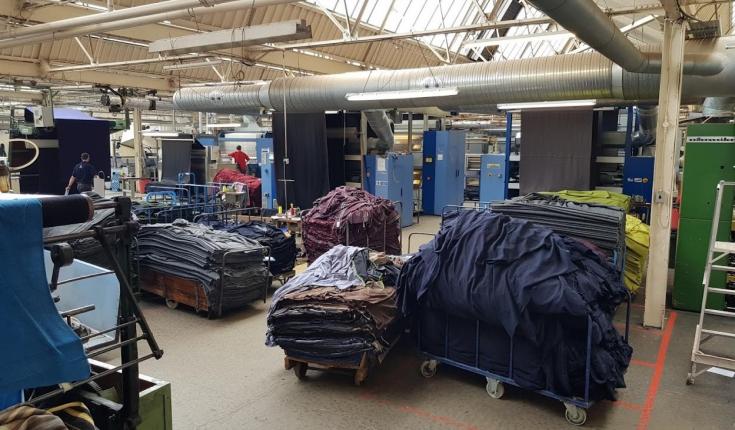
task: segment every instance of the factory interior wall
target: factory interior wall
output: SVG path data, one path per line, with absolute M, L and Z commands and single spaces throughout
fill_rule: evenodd
M 291 204 L 302 209 L 310 208 L 314 200 L 326 194 L 330 189 L 330 181 L 325 117 L 324 113 L 287 114 L 288 154 L 286 151 L 284 115 L 280 113 L 273 115 L 273 129 L 275 164 L 279 201 L 287 207 Z M 284 169 L 283 158 L 288 158 L 289 162 Z M 287 194 L 284 190 L 284 183 L 283 179 L 287 179 Z M 286 196 L 288 201 L 284 201 L 282 196 Z
M 524 111 L 521 115 L 522 156 L 520 162 L 521 194 L 542 191 L 557 191 L 565 189 L 588 190 L 594 185 L 592 171 L 593 112 L 590 108 L 583 110 L 551 111 Z

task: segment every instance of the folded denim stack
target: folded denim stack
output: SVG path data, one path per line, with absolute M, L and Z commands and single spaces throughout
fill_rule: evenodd
M 268 326 L 266 345 L 282 347 L 289 357 L 325 363 L 334 362 L 359 362 L 366 352 L 370 361 L 386 351 L 400 334 L 398 314 L 396 304 L 397 292 L 394 286 L 400 271 L 401 260 L 372 254 L 365 248 L 338 245 L 322 255 L 304 272 L 296 276 L 275 292 L 267 318 Z
M 253 176 L 247 175 L 233 169 L 229 169 L 225 168 L 218 171 L 212 182 L 219 183 L 231 184 L 236 182 L 245 184 L 247 187 L 250 205 L 250 207 L 262 207 L 261 184 L 261 180 Z
M 390 254 L 399 254 L 401 250 L 399 241 L 400 233 L 400 216 L 391 201 L 377 197 L 363 190 L 343 186 L 335 189 L 315 201 L 312 208 L 302 215 L 302 229 L 304 237 L 304 246 L 310 263 L 337 244 L 365 247 Z
M 611 258 L 616 253 L 616 265 L 620 271 L 623 267 L 626 244 L 625 222 L 626 216 L 624 210 L 614 207 L 568 201 L 553 195 L 530 194 L 515 199 L 491 204 L 491 208 L 493 212 L 505 214 L 515 218 L 528 220 L 538 225 L 547 227 L 560 234 L 590 242 L 600 248 Z
M 254 300 L 265 298 L 269 275 L 264 263 L 265 248 L 256 241 L 243 237 L 238 234 L 215 230 L 203 225 L 190 223 L 184 220 L 177 220 L 171 224 L 155 224 L 142 226 L 138 236 L 138 245 L 136 257 L 142 268 L 200 282 L 205 291 L 210 308 L 215 309 L 227 310 L 240 307 Z
M 581 242 L 555 233 L 550 229 L 527 221 L 485 211 L 460 211 L 447 215 L 438 235 L 403 266 L 398 286 L 400 311 L 406 316 L 415 315 L 419 327 L 420 345 L 423 351 L 506 377 L 511 377 L 521 387 L 536 390 L 547 390 L 563 396 L 584 398 L 585 394 L 586 359 L 590 360 L 590 399 L 614 399 L 616 389 L 625 386 L 624 375 L 633 351 L 613 326 L 613 315 L 618 305 L 627 298 L 627 292 L 617 271 L 603 257 Z
M 256 241 L 262 245 L 270 249 L 270 256 L 272 259 L 270 263 L 270 272 L 276 276 L 293 270 L 295 263 L 297 252 L 295 237 L 270 224 L 258 221 L 252 221 L 227 228 L 227 232 L 236 233 L 242 236 Z

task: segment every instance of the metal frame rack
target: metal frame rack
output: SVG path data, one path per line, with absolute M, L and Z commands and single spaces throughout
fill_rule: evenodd
M 139 225 L 131 219 L 131 203 L 129 197 L 118 197 L 112 202 L 105 202 L 94 205 L 94 210 L 115 208 L 115 225 L 104 227 L 97 227 L 80 233 L 68 234 L 44 238 L 44 245 L 50 246 L 54 270 L 54 275 L 50 287 L 52 291 L 63 285 L 79 279 L 58 281 L 58 276 L 62 267 L 70 265 L 74 259 L 72 247 L 65 242 L 86 238 L 95 238 L 102 246 L 104 253 L 109 260 L 120 286 L 118 321 L 116 326 L 92 333 L 79 338 L 83 341 L 112 332 L 116 333 L 115 342 L 92 345 L 84 349 L 89 359 L 118 350 L 120 351 L 121 364 L 93 375 L 86 379 L 66 384 L 62 387 L 28 399 L 30 404 L 37 404 L 65 393 L 72 389 L 83 386 L 117 372 L 122 372 L 122 408 L 119 412 L 120 429 L 135 429 L 140 422 L 139 409 L 139 363 L 152 358 L 160 359 L 163 354 L 138 304 L 130 282 L 130 248 L 133 235 Z M 152 352 L 141 357 L 138 351 L 138 342 L 145 341 Z M 90 305 L 66 313 L 70 315 L 93 310 L 95 305 Z M 142 333 L 137 334 L 138 325 Z M 97 275 L 109 274 L 103 272 Z
M 503 383 L 522 388 L 520 384 L 515 381 L 513 373 L 513 360 L 514 338 L 510 337 L 508 365 L 507 371 L 503 375 L 480 368 L 479 362 L 481 330 L 481 321 L 475 321 L 475 338 L 474 365 L 463 363 L 449 357 L 449 350 L 448 329 L 451 316 L 445 312 L 445 330 L 444 351 L 443 355 L 436 355 L 423 350 L 420 323 L 418 327 L 418 349 L 421 355 L 426 357 L 420 367 L 421 374 L 427 378 L 435 375 L 439 363 L 450 365 L 485 377 L 487 381 L 486 390 L 489 396 L 495 399 L 501 398 L 505 392 Z M 585 376 L 584 397 L 572 397 L 560 395 L 548 390 L 534 390 L 540 394 L 562 402 L 565 407 L 565 417 L 568 422 L 575 425 L 583 425 L 587 418 L 587 409 L 595 403 L 590 397 L 591 357 L 593 329 L 592 328 L 591 318 L 588 314 L 587 322 Z M 632 297 L 628 292 L 624 339 L 627 344 L 629 338 L 629 332 Z M 446 206 L 442 212 L 442 224 L 448 209 L 461 210 L 486 210 L 468 207 Z M 411 238 L 415 233 L 409 236 L 409 248 Z M 425 233 L 417 233 L 421 235 L 428 235 Z

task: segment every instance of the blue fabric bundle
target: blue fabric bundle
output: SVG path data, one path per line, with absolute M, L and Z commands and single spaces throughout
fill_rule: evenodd
M 4 346 L 0 358 L 0 392 L 16 392 L 23 389 L 54 385 L 59 383 L 85 379 L 90 375 L 90 368 L 80 340 L 60 316 L 53 302 L 45 274 L 42 232 L 42 208 L 38 199 L 23 199 L 19 200 L 0 200 L 0 264 L 3 272 L 0 278 L 0 345 Z

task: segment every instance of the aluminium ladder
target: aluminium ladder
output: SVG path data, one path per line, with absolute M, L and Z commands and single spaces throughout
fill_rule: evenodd
M 709 287 L 712 270 L 725 271 L 735 271 L 735 266 L 729 265 L 729 256 L 735 254 L 735 242 L 725 241 L 717 241 L 717 236 L 723 197 L 725 187 L 735 187 L 735 182 L 720 181 L 717 186 L 717 193 L 707 257 L 703 279 L 703 294 L 699 322 L 696 328 L 691 360 L 691 369 L 687 379 L 687 384 L 693 384 L 696 377 L 712 367 L 716 367 L 735 371 L 735 356 L 720 356 L 709 353 L 702 352 L 701 345 L 715 337 L 722 337 L 735 339 L 735 332 L 726 332 L 704 328 L 704 315 L 711 315 L 730 318 L 735 318 L 735 312 L 707 308 L 708 293 L 714 293 L 728 295 L 735 295 L 735 290 Z M 715 264 L 724 258 L 728 260 L 726 264 Z M 697 371 L 697 364 L 706 366 L 705 369 Z M 729 204 L 727 210 L 732 210 Z

